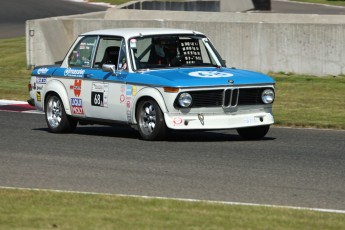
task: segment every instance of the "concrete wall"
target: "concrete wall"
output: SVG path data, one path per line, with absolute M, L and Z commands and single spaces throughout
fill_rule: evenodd
M 344 16 L 298 15 L 260 14 L 193 12 L 182 12 L 122 10 L 112 8 L 105 13 L 91 17 L 81 16 L 56 18 L 27 21 L 27 40 L 28 66 L 34 65 L 50 64 L 62 59 L 77 35 L 92 30 L 107 28 L 142 27 L 167 27 L 191 29 L 203 32 L 208 35 L 229 66 L 263 72 L 278 71 L 318 75 L 336 75 L 345 74 L 345 33 Z M 34 35 L 30 37 L 30 31 L 34 31 Z
M 89 20 L 100 20 L 104 21 L 104 19 L 106 12 L 105 12 L 100 12 L 69 16 L 57 17 L 43 19 L 31 20 L 26 21 L 26 46 L 27 68 L 31 68 L 38 65 L 48 65 L 53 64 L 58 61 L 62 60 L 78 34 L 73 34 L 74 20 L 77 19 L 81 20 L 86 17 Z
M 187 0 L 181 1 L 173 0 L 169 1 L 149 0 L 144 0 L 140 1 L 133 1 L 130 3 L 122 5 L 122 9 L 127 9 L 150 10 L 158 10 L 181 11 L 195 11 L 218 12 L 243 12 L 256 9 L 257 10 L 270 10 L 270 0 Z

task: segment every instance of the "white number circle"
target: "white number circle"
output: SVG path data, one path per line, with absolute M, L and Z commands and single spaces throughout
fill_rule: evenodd
M 195 71 L 197 72 L 192 72 L 188 74 L 193 77 L 205 78 L 209 78 L 226 77 L 232 77 L 233 75 L 234 74 L 224 72 L 212 71 Z

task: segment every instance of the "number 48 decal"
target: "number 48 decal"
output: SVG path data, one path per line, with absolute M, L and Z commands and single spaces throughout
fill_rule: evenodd
M 101 92 L 92 92 L 91 95 L 91 102 L 92 106 L 99 106 L 103 107 L 104 106 L 103 97 L 103 93 Z

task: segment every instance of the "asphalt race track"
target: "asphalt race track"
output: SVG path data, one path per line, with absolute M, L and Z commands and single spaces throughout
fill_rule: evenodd
M 127 127 L 79 126 L 74 134 L 53 134 L 48 132 L 43 115 L 0 111 L 0 157 L 1 161 L 0 174 L 0 186 L 5 187 L 33 188 L 92 192 L 210 200 L 305 207 L 338 210 L 345 210 L 345 153 L 345 131 L 278 128 L 272 128 L 267 137 L 261 141 L 242 141 L 234 131 L 208 132 L 174 132 L 166 142 L 149 142 L 140 140 L 137 132 Z
M 326 5 L 318 4 L 314 4 L 299 2 L 293 2 L 286 0 L 272 0 L 271 3 L 271 9 L 272 7 L 271 13 L 278 13 L 307 14 L 311 14 L 332 15 L 344 15 L 345 13 L 345 7 Z
M 103 11 L 107 9 L 107 7 L 103 6 L 65 0 L 9 0 L 1 2 L 0 13 L 0 38 L 8 38 L 20 36 L 25 36 L 25 22 L 26 20 L 50 17 L 66 15 L 80 14 L 98 11 Z M 283 13 L 306 14 L 345 14 L 345 7 L 338 7 L 315 4 L 307 4 L 285 1 L 287 0 L 272 0 L 271 5 L 272 9 L 271 13 Z
M 103 11 L 107 9 L 107 7 L 98 5 L 88 4 L 78 2 L 74 2 L 61 0 L 7 0 L 1 2 L 0 13 L 0 38 L 7 38 L 21 36 L 25 36 L 25 21 L 28 20 L 35 19 L 58 16 L 79 14 L 99 11 Z

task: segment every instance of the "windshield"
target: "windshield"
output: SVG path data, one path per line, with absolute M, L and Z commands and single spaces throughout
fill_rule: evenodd
M 216 50 L 215 50 L 206 37 L 202 36 L 190 35 L 155 35 L 157 36 L 138 37 L 130 39 L 131 61 L 132 61 L 134 70 L 163 68 L 184 67 L 201 67 L 224 66 L 224 64 Z

